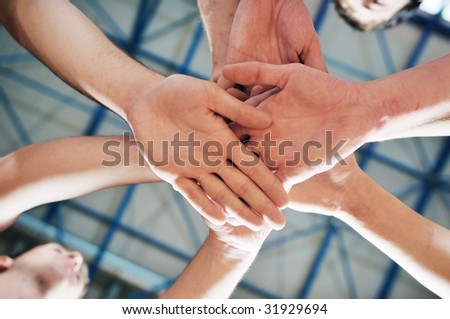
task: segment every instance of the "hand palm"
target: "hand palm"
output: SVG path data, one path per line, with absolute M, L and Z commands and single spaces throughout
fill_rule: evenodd
M 227 54 L 227 64 L 251 61 L 256 61 L 277 64 L 283 64 L 299 62 L 323 70 L 327 70 L 321 54 L 319 40 L 306 7 L 302 1 L 295 0 L 271 1 L 259 1 L 256 7 L 252 1 L 242 0 L 236 12 L 230 36 Z
M 361 134 L 365 134 L 366 122 L 360 120 L 361 116 L 359 107 L 350 107 L 357 101 L 358 91 L 356 86 L 320 71 L 297 64 L 293 64 L 281 66 L 256 63 L 249 63 L 226 67 L 224 74 L 233 81 L 243 84 L 257 84 L 277 86 L 282 90 L 261 103 L 259 107 L 272 116 L 272 124 L 269 128 L 261 130 L 249 129 L 238 125 L 234 130 L 238 136 L 248 135 L 253 142 L 250 145 L 251 150 L 258 152 L 266 164 L 277 170 L 277 176 L 289 187 L 310 177 L 333 167 L 340 159 L 348 156 L 359 146 Z M 270 140 L 276 142 L 275 147 L 263 147 L 262 142 L 265 138 L 265 133 L 270 133 Z M 338 153 L 329 154 L 328 151 L 342 144 Z
M 281 185 L 265 166 L 251 155 L 242 151 L 243 147 L 218 113 L 250 127 L 265 127 L 270 123 L 266 115 L 250 106 L 236 100 L 213 83 L 184 76 L 176 75 L 167 78 L 151 88 L 146 95 L 137 100 L 128 118 L 136 138 L 141 144 L 141 150 L 157 175 L 171 184 L 184 195 L 201 214 L 213 222 L 220 224 L 226 219 L 223 213 L 212 203 L 211 199 L 215 200 L 243 224 L 254 229 L 261 227 L 263 220 L 258 212 L 278 229 L 284 224 L 284 218 L 268 196 L 278 205 L 284 205 L 288 194 L 280 193 Z M 204 152 L 208 142 L 216 152 L 211 157 Z M 238 199 L 240 195 L 257 213 L 253 211 Z M 251 167 L 245 167 L 241 164 L 247 160 L 255 164 Z M 232 166 L 228 163 L 233 162 L 236 166 Z

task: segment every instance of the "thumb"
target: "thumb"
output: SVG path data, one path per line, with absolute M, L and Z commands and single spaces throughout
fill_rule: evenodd
M 321 51 L 320 44 L 319 40 L 318 39 L 314 41 L 313 41 L 310 46 L 306 51 L 302 52 L 301 58 L 304 62 L 304 64 L 310 67 L 326 72 L 328 72 L 326 64 Z
M 277 65 L 258 62 L 246 62 L 230 65 L 226 65 L 223 70 L 223 76 L 233 82 L 245 85 L 251 85 L 255 84 L 262 85 L 275 86 L 283 89 L 290 74 L 297 69 L 297 65 L 292 64 L 282 65 Z
M 236 84 L 231 81 L 227 80 L 222 74 L 218 77 L 217 84 L 225 90 L 227 90 L 234 87 L 235 85 Z
M 271 96 L 279 92 L 280 90 L 277 88 L 273 88 L 257 95 L 255 95 L 246 100 L 245 103 L 256 107 L 257 106 L 261 103 L 267 99 Z

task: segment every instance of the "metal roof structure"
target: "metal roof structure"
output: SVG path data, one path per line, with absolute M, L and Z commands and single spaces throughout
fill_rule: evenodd
M 0 252 L 14 254 L 32 245 L 39 239 L 57 241 L 84 254 L 90 267 L 91 287 L 86 298 L 154 298 L 170 286 L 201 245 L 207 231 L 199 216 L 187 202 L 166 183 L 114 188 L 74 199 L 38 207 L 22 215 L 14 227 L 0 235 Z M 417 282 L 396 264 L 344 223 L 332 217 L 290 211 L 286 209 L 287 227 L 270 235 L 256 261 L 234 294 L 233 298 L 433 298 L 437 297 Z M 59 137 L 87 135 L 119 135 L 130 131 L 128 126 L 114 114 L 70 88 L 21 47 L 1 27 L 0 37 L 0 156 L 5 155 L 25 145 Z M 78 0 L 72 2 L 98 25 L 113 42 L 129 54 L 154 70 L 163 74 L 181 73 L 207 79 L 210 71 L 210 60 L 207 42 L 195 1 L 179 0 L 160 1 L 156 0 Z M 337 15 L 330 0 L 308 0 L 307 4 L 321 40 L 323 50 L 330 73 L 354 81 L 368 81 L 433 59 L 450 52 L 450 25 L 443 14 L 450 6 L 442 6 L 434 15 L 420 10 L 409 22 L 390 30 L 365 33 L 352 30 Z M 450 137 L 442 138 L 414 138 L 365 145 L 357 153 L 359 165 L 380 184 L 419 213 L 450 228 Z

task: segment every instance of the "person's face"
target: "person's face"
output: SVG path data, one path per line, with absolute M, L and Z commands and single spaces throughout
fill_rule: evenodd
M 407 5 L 411 1 L 407 0 L 337 0 L 338 5 L 340 6 L 340 10 L 343 11 L 346 16 L 360 25 L 363 30 L 370 30 L 379 25 L 383 24 L 392 18 L 396 13 Z
M 42 298 L 80 298 L 84 291 L 87 281 L 87 271 L 83 265 L 83 257 L 79 252 L 69 251 L 54 242 L 36 247 L 24 253 L 16 258 L 12 263 L 8 270 L 19 272 L 25 278 L 24 282 L 36 285 L 38 291 L 42 292 Z

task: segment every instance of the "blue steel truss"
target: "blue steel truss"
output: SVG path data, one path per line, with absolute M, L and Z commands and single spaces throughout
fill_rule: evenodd
M 118 46 L 135 58 L 144 62 L 150 62 L 161 66 L 174 73 L 181 73 L 206 79 L 209 75 L 200 73 L 191 66 L 204 35 L 203 30 L 194 1 L 189 1 L 193 9 L 181 18 L 165 26 L 149 30 L 153 20 L 161 4 L 159 0 L 140 0 L 131 31 L 127 33 L 115 20 L 104 5 L 106 1 L 93 0 L 85 2 L 103 22 L 105 34 Z M 64 209 L 70 209 L 104 224 L 106 228 L 99 245 L 94 249 L 79 239 L 79 244 L 93 253 L 89 267 L 91 279 L 95 281 L 98 270 L 107 256 L 110 243 L 117 232 L 121 232 L 146 244 L 165 252 L 186 263 L 192 258 L 192 254 L 164 242 L 150 234 L 132 227 L 123 222 L 123 218 L 138 186 L 132 185 L 126 188 L 114 212 L 110 215 L 80 202 L 75 199 L 48 205 L 41 221 L 35 221 L 35 227 L 49 227 L 53 231 L 47 231 L 49 238 L 64 243 L 74 237 L 65 231 Z M 394 194 L 401 199 L 413 193 L 419 194 L 412 208 L 421 214 L 426 214 L 428 205 L 433 194 L 437 195 L 450 213 L 450 177 L 443 174 L 445 166 L 450 160 L 450 138 L 443 138 L 437 158 L 431 158 L 424 149 L 422 139 L 414 139 L 414 145 L 423 167 L 419 169 L 408 165 L 379 151 L 377 144 L 367 144 L 358 151 L 360 165 L 364 169 L 373 161 L 413 178 L 415 182 Z M 358 294 L 347 247 L 343 235 L 354 231 L 331 217 L 317 218 L 314 224 L 280 236 L 265 243 L 262 252 L 277 248 L 295 240 L 301 240 L 313 234 L 321 234 L 322 240 L 317 246 L 306 275 L 298 290 L 296 298 L 308 298 L 323 268 L 324 261 L 332 248 L 337 251 L 349 298 L 357 298 Z M 95 135 L 102 124 L 106 122 L 123 130 L 128 130 L 127 126 L 117 118 L 110 116 L 102 105 L 92 105 L 72 97 L 32 78 L 25 73 L 14 69 L 14 64 L 35 61 L 29 53 L 15 53 L 13 54 L 0 54 L 0 76 L 54 99 L 67 107 L 72 107 L 89 115 L 90 119 L 84 130 L 84 135 Z M 189 46 L 181 63 L 169 59 L 144 48 L 142 44 L 147 44 L 191 23 L 196 23 Z M 431 16 L 418 14 L 409 23 L 419 30 L 421 34 L 404 67 L 408 68 L 417 64 L 431 37 L 436 34 L 448 40 L 450 35 L 449 24 L 441 19 L 439 15 Z M 13 126 L 22 145 L 33 144 L 32 128 L 26 128 L 13 106 L 4 89 L 0 86 L 0 105 Z M 374 298 L 388 298 L 397 282 L 401 269 L 395 262 L 389 262 Z M 363 81 L 376 78 L 375 76 L 339 60 L 324 52 L 327 64 Z M 173 198 L 190 233 L 193 246 L 199 248 L 202 241 L 189 215 L 181 213 L 189 206 L 177 193 L 173 193 Z M 386 73 L 397 72 L 386 34 L 381 30 L 375 35 L 385 64 Z M 152 286 L 145 290 L 138 290 L 127 296 L 130 298 L 144 298 L 169 287 L 176 278 L 161 278 L 155 275 Z M 280 295 L 247 280 L 243 280 L 240 287 L 262 298 L 274 298 L 293 297 Z M 314 24 L 320 36 L 332 4 L 327 0 L 322 0 L 320 5 L 314 16 Z M 22 226 L 33 225 L 33 218 L 28 215 Z M 112 286 L 109 296 L 116 296 L 118 287 Z M 34 128 L 43 124 L 35 124 Z

